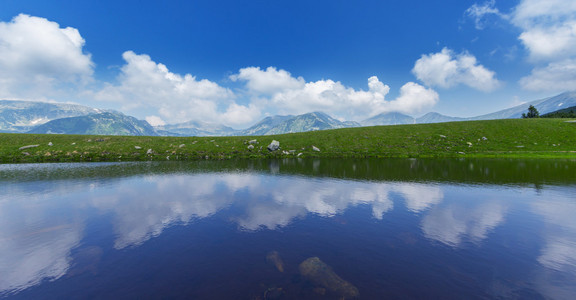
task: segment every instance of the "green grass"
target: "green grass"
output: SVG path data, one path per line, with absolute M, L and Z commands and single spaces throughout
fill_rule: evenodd
M 336 158 L 359 157 L 467 157 L 576 158 L 576 123 L 569 123 L 564 119 L 510 119 L 506 120 L 476 121 L 425 124 L 350 128 L 269 136 L 246 137 L 163 137 L 17 134 L 0 134 L 0 163 L 40 162 L 98 161 L 190 160 L 206 160 L 284 157 L 296 157 L 300 152 L 302 157 L 327 157 Z M 270 152 L 265 148 L 274 139 L 280 141 L 281 151 Z M 258 142 L 253 150 L 248 150 L 248 141 L 256 138 Z M 28 145 L 39 145 L 38 147 L 22 150 L 18 148 Z M 318 147 L 321 151 L 313 151 L 312 146 Z M 296 150 L 291 154 L 282 154 L 290 150 Z M 152 149 L 153 154 L 147 154 L 147 149 Z M 135 146 L 142 147 L 138 151 Z

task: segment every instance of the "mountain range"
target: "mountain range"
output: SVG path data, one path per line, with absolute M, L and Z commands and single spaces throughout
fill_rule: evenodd
M 103 110 L 75 104 L 52 103 L 8 100 L 0 100 L 0 132 L 17 133 L 89 134 L 102 135 L 191 136 L 237 136 L 268 135 L 363 126 L 414 124 L 514 118 L 520 118 L 523 113 L 527 112 L 529 106 L 534 105 L 541 115 L 557 111 L 569 107 L 576 106 L 576 92 L 566 92 L 555 96 L 526 103 L 507 109 L 484 115 L 468 118 L 453 117 L 431 112 L 417 118 L 396 112 L 384 113 L 359 122 L 337 120 L 322 112 L 315 112 L 294 116 L 268 116 L 256 124 L 244 130 L 237 130 L 220 124 L 192 121 L 176 124 L 171 124 L 153 127 L 148 122 L 111 110 Z

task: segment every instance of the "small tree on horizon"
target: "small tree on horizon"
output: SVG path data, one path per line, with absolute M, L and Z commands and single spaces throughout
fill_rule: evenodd
M 539 118 L 539 113 L 537 109 L 532 105 L 530 105 L 528 109 L 528 113 L 527 114 L 525 113 L 522 114 L 522 118 Z

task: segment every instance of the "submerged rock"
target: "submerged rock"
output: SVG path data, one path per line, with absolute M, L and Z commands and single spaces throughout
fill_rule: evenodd
M 279 141 L 274 140 L 268 145 L 267 149 L 272 152 L 277 150 L 280 148 L 280 144 Z
M 268 263 L 274 266 L 280 272 L 284 272 L 284 264 L 278 252 L 276 251 L 272 251 L 267 254 L 266 259 L 267 263 Z
M 344 298 L 355 298 L 359 296 L 359 292 L 357 288 L 337 275 L 330 266 L 323 262 L 317 257 L 311 257 L 302 262 L 299 266 L 300 273 L 304 278 L 321 287 Z

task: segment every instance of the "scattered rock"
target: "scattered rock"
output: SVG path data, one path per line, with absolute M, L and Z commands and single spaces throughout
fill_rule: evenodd
M 181 144 L 180 146 L 179 144 L 179 148 L 181 148 L 185 147 L 185 144 Z
M 282 288 L 275 287 L 271 287 L 266 290 L 264 294 L 264 299 L 266 300 L 271 299 L 269 300 L 282 299 L 283 293 L 284 293 Z
M 142 148 L 139 146 L 138 146 L 133 147 L 137 150 L 141 150 Z
M 53 144 L 54 143 L 50 142 L 49 141 L 48 146 L 53 146 Z
M 482 140 L 487 141 L 485 140 L 489 140 L 485 137 L 482 137 Z
M 75 141 L 74 143 L 70 144 L 72 145 L 76 145 Z
M 471 142 L 467 142 L 468 147 L 472 147 L 473 144 Z
M 444 135 L 438 135 L 442 138 L 448 138 Z
M 22 154 L 26 156 L 30 156 L 30 153 L 26 152 L 22 152 Z
M 284 272 L 284 264 L 278 252 L 276 251 L 272 251 L 267 254 L 266 259 L 267 263 L 272 265 L 280 272 Z
M 253 150 L 254 149 L 254 145 L 248 145 L 247 148 L 249 150 Z
M 280 148 L 280 144 L 279 141 L 273 140 L 267 147 L 268 150 L 272 152 L 278 150 Z
M 458 154 L 463 154 L 464 155 L 466 153 L 462 152 L 458 152 Z
M 153 150 L 152 149 L 148 149 L 146 153 L 148 155 L 149 155 L 153 154 Z
M 320 149 L 315 146 L 312 146 L 312 150 L 315 151 L 320 152 Z
M 296 150 L 289 150 L 290 155 L 291 154 L 295 154 Z
M 317 285 L 344 298 L 355 298 L 359 296 L 359 292 L 357 288 L 337 275 L 330 266 L 323 262 L 317 257 L 311 257 L 302 262 L 299 266 L 300 275 Z
M 516 148 L 524 148 L 524 146 L 522 145 L 518 145 L 520 146 L 516 146 Z
M 26 146 L 20 147 L 19 150 L 24 150 L 26 149 L 38 147 L 40 145 L 28 145 Z
M 302 153 L 298 153 L 297 156 L 298 157 L 302 156 L 304 154 Z
M 257 140 L 255 139 L 251 140 L 247 143 L 252 144 L 258 144 Z
M 287 155 L 291 154 L 289 152 L 284 150 L 283 152 L 282 150 L 282 154 Z

